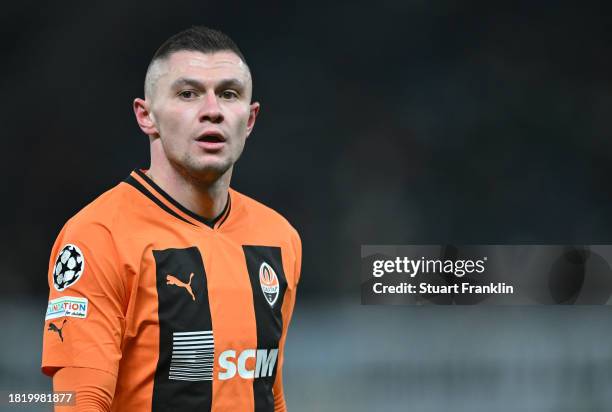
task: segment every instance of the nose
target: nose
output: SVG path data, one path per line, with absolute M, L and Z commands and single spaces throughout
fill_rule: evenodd
M 203 101 L 201 109 L 199 118 L 200 122 L 208 121 L 214 123 L 220 123 L 223 119 L 223 117 L 219 103 L 218 98 L 214 93 L 207 93 Z

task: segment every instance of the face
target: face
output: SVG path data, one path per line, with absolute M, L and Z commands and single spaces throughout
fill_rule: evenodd
M 180 51 L 173 54 L 159 64 L 153 85 L 145 100 L 136 99 L 134 105 L 138 121 L 144 132 L 150 136 L 152 148 L 152 168 L 157 156 L 161 157 L 157 163 L 179 169 L 197 179 L 216 179 L 230 170 L 242 153 L 246 139 L 252 131 L 259 108 L 259 103 L 251 103 L 252 84 L 249 69 L 235 53 L 227 51 L 205 54 L 193 51 Z

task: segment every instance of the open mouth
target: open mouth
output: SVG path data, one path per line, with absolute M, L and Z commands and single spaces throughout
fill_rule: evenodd
M 220 135 L 213 134 L 209 134 L 207 135 L 198 137 L 198 142 L 217 143 L 221 143 L 225 141 Z
M 213 133 L 208 133 L 206 134 L 201 136 L 196 139 L 201 142 L 214 143 L 220 143 L 225 142 L 225 140 L 221 134 Z

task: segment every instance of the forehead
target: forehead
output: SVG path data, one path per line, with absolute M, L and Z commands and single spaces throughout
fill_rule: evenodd
M 245 82 L 250 81 L 250 74 L 247 66 L 238 55 L 230 51 L 222 51 L 211 53 L 205 53 L 194 51 L 180 51 L 174 53 L 167 59 L 165 76 L 169 82 L 184 76 L 194 77 L 202 81 L 219 79 L 236 78 Z

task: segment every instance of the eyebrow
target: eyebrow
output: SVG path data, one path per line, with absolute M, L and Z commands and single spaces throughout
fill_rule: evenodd
M 205 85 L 200 81 L 194 78 L 180 77 L 171 84 L 171 88 L 175 89 L 182 86 L 190 86 L 202 90 L 206 89 Z M 244 83 L 238 79 L 234 78 L 230 78 L 226 79 L 222 79 L 217 85 L 217 88 L 220 89 L 232 88 L 237 89 L 241 91 L 245 89 Z

